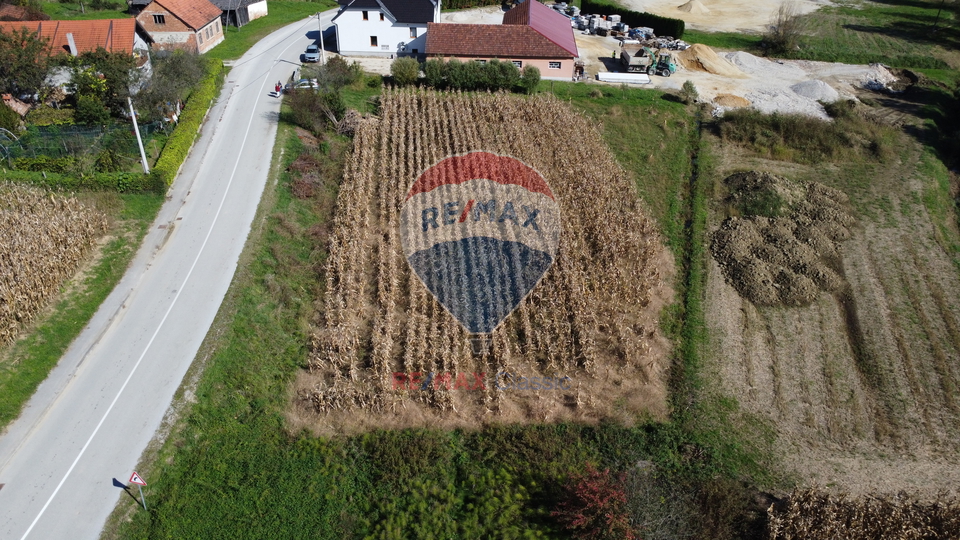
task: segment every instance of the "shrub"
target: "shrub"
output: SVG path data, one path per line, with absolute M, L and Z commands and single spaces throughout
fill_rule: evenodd
M 338 90 L 344 87 L 352 84 L 359 80 L 362 75 L 362 69 L 356 61 L 349 65 L 341 56 L 333 56 L 327 60 L 325 64 L 319 67 L 317 77 L 320 85 L 333 90 Z
M 623 488 L 625 481 L 623 474 L 614 477 L 609 470 L 599 471 L 588 463 L 583 474 L 573 474 L 567 485 L 567 497 L 552 514 L 577 538 L 590 539 L 632 540 L 638 538 L 630 525 L 626 508 L 627 498 Z
M 420 66 L 418 61 L 411 57 L 398 57 L 391 63 L 391 74 L 395 85 L 402 86 L 407 86 L 415 84 L 419 77 Z
M 534 66 L 528 65 L 523 68 L 521 75 L 520 85 L 527 94 L 533 94 L 539 85 L 541 75 L 539 69 Z
M 428 59 L 424 65 L 425 83 L 429 86 L 436 89 L 442 89 L 446 87 L 447 63 L 441 59 Z
M 796 2 L 792 0 L 783 1 L 774 16 L 770 29 L 764 36 L 764 41 L 774 53 L 786 53 L 796 49 L 803 31 L 803 25 L 799 8 Z
M 694 104 L 699 97 L 699 94 L 693 82 L 687 79 L 683 84 L 679 94 L 682 101 L 686 104 Z
M 54 190 L 71 191 L 87 190 L 92 191 L 115 191 L 119 192 L 162 191 L 167 186 L 159 186 L 155 185 L 156 177 L 140 173 L 124 172 L 84 174 L 83 176 L 63 174 L 47 171 L 43 174 L 33 171 L 15 170 L 6 172 L 3 176 L 7 181 L 34 185 Z
M 21 123 L 21 119 L 18 113 L 6 105 L 0 104 L 0 127 L 9 131 L 15 134 L 20 130 Z
M 288 100 L 292 113 L 291 118 L 293 123 L 318 135 L 331 127 L 335 128 L 346 112 L 346 108 L 339 92 L 334 90 L 323 90 L 316 92 L 309 90 L 299 90 L 288 93 Z
M 82 95 L 77 100 L 75 118 L 78 123 L 90 125 L 102 125 L 108 122 L 110 118 L 110 112 L 107 108 L 103 106 L 102 101 L 96 97 L 87 95 Z
M 74 109 L 58 109 L 45 105 L 41 105 L 30 110 L 26 116 L 26 120 L 27 124 L 34 126 L 42 127 L 54 125 L 73 125 L 75 113 Z

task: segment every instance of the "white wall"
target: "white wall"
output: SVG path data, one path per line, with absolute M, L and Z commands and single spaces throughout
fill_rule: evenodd
M 354 11 L 350 10 L 341 14 L 334 23 L 336 29 L 338 52 L 345 56 L 389 56 L 401 53 L 410 54 L 413 49 L 417 49 L 419 54 L 424 54 L 425 50 L 426 22 L 421 25 L 398 24 L 393 22 L 390 17 L 385 15 L 385 21 L 380 21 L 380 11 L 368 11 L 368 20 L 362 20 L 362 11 Z M 417 38 L 410 38 L 410 29 L 412 25 L 416 28 Z M 371 36 L 377 36 L 377 47 L 371 46 Z M 404 51 L 400 51 L 399 46 L 403 42 L 406 46 Z
M 256 3 L 248 5 L 248 12 L 249 20 L 251 21 L 264 16 L 268 15 L 267 0 L 262 0 Z

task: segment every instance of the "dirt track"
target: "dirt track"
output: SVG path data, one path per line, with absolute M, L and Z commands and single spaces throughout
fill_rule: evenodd
M 906 489 L 928 495 L 960 485 L 957 451 L 960 447 L 960 398 L 957 394 L 960 366 L 960 276 L 940 245 L 921 199 L 923 183 L 915 171 L 920 151 L 910 148 L 901 163 L 877 169 L 873 183 L 851 196 L 861 217 L 842 249 L 842 273 L 849 286 L 841 293 L 822 292 L 809 307 L 758 307 L 742 298 L 725 280 L 716 261 L 710 257 L 707 292 L 707 319 L 712 340 L 710 356 L 724 389 L 739 400 L 743 408 L 768 420 L 777 430 L 779 452 L 802 481 L 857 493 Z M 730 171 L 748 166 L 796 178 L 831 181 L 831 168 L 812 169 L 774 162 L 746 159 L 728 148 L 723 167 Z M 712 228 L 718 227 L 722 216 L 714 214 Z

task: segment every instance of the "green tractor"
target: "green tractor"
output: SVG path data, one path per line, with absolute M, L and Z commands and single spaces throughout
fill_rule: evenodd
M 676 66 L 670 53 L 661 52 L 658 56 L 656 64 L 651 67 L 651 71 L 661 76 L 668 77 L 676 72 Z

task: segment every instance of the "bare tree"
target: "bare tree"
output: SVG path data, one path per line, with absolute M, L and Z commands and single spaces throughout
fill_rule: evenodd
M 800 17 L 801 13 L 798 2 L 794 0 L 785 0 L 779 7 L 771 22 L 770 30 L 764 35 L 764 40 L 774 52 L 785 52 L 792 51 L 798 48 L 799 41 L 804 29 L 804 22 Z

